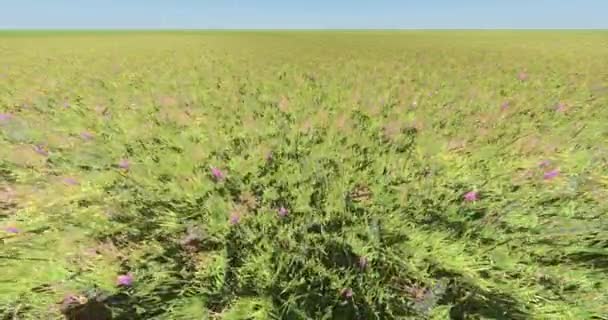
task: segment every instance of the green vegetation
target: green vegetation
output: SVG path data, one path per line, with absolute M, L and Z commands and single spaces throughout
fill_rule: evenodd
M 84 310 L 110 308 L 117 319 L 608 319 L 608 145 L 608 33 L 598 32 L 356 32 L 232 32 L 0 34 L 0 319 L 58 319 L 78 308 Z

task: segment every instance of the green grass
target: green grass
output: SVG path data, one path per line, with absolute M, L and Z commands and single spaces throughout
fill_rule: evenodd
M 0 33 L 0 112 L 11 117 L 0 121 L 0 314 L 2 319 L 62 319 L 59 304 L 67 294 L 85 296 L 85 308 L 98 298 L 119 319 L 608 319 L 608 145 L 608 33 L 604 31 L 451 31 L 217 32 L 53 33 Z M 118 287 L 117 275 L 132 273 L 133 286 Z M 467 203 L 463 195 L 477 190 L 480 199 Z M 211 173 L 215 166 L 227 176 L 216 182 Z M 560 170 L 555 179 L 543 179 L 544 173 Z M 127 170 L 116 166 L 124 158 L 131 163 Z M 282 206 L 290 211 L 284 218 L 277 214 Z M 19 228 L 19 233 L 3 232 L 9 227 Z M 49 155 L 33 150 L 39 144 Z

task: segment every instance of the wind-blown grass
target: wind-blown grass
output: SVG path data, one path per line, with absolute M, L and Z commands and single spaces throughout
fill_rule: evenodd
M 100 34 L 0 34 L 0 200 L 0 314 L 6 319 L 55 319 L 84 310 L 111 310 L 115 319 L 602 319 L 608 316 L 607 147 L 608 64 L 605 32 L 495 32 L 207 32 Z

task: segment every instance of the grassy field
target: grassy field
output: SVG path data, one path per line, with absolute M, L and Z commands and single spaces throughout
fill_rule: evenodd
M 0 32 L 0 319 L 78 319 L 102 319 L 109 309 L 117 319 L 608 319 L 608 31 L 510 32 L 506 31 L 334 32 L 276 32 L 162 32 L 98 33 Z

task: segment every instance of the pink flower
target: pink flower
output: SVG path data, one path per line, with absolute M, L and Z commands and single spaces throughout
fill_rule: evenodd
M 525 72 L 523 71 L 518 74 L 518 79 L 521 81 L 526 81 L 528 78 L 528 74 Z
M 540 162 L 539 165 L 540 168 L 544 168 L 549 166 L 550 165 L 550 161 L 548 160 L 544 160 Z
M 93 139 L 94 135 L 92 133 L 85 131 L 80 134 L 80 137 L 84 140 L 89 140 Z
M 348 299 L 352 298 L 354 294 L 352 289 L 350 288 L 344 288 L 341 293 L 344 297 Z
M 559 175 L 559 171 L 558 169 L 554 169 L 554 170 L 549 171 L 544 174 L 543 177 L 546 180 L 551 180 L 555 178 Z
M 284 217 L 288 215 L 289 211 L 289 210 L 283 207 L 282 207 L 278 209 L 278 213 L 280 217 Z
M 211 167 L 211 172 L 216 181 L 220 181 L 224 179 L 225 177 L 224 173 L 218 168 L 217 167 L 213 167 L 212 169 Z
M 118 166 L 119 168 L 124 169 L 126 170 L 130 168 L 130 161 L 127 159 L 123 159 L 119 161 Z
M 117 278 L 117 285 L 120 286 L 127 287 L 132 285 L 134 281 L 134 276 L 133 278 L 132 274 L 129 273 L 124 275 L 119 275 Z
M 6 227 L 5 230 L 8 233 L 16 234 L 20 232 L 20 230 L 18 228 L 14 227 Z
M 478 201 L 478 192 L 476 191 L 469 191 L 471 192 L 467 192 L 464 196 L 464 200 L 468 202 Z
M 501 106 L 501 110 L 503 110 L 503 111 L 509 108 L 510 104 L 510 102 L 508 101 L 506 101 L 502 103 Z
M 239 223 L 241 218 L 239 213 L 237 212 L 235 212 L 231 214 L 229 221 L 231 225 L 235 225 Z
M 72 186 L 79 185 L 79 183 L 75 178 L 69 177 L 67 177 L 63 179 L 63 181 L 65 184 L 72 185 Z
M 39 145 L 35 145 L 37 146 L 34 146 L 34 151 L 40 155 L 45 156 L 45 157 L 49 155 L 48 151 L 43 148 L 43 147 Z
M 0 122 L 4 122 L 9 120 L 12 119 L 12 115 L 10 114 L 8 114 L 0 113 Z
M 566 105 L 562 103 L 560 103 L 555 106 L 555 111 L 558 112 L 564 112 L 566 109 Z

